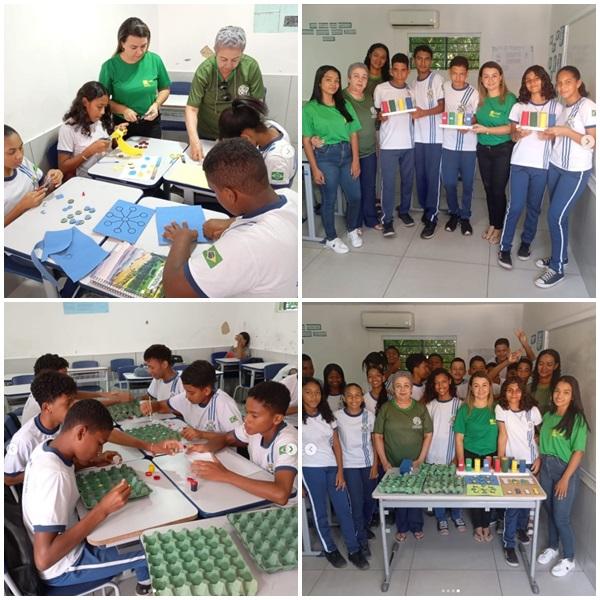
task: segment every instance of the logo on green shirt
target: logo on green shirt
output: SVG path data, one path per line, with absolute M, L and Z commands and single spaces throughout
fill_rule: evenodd
M 496 420 L 494 419 L 489 419 L 489 424 L 492 425 L 496 425 Z
M 141 81 L 144 87 L 153 87 L 154 85 L 154 80 L 149 80 L 145 79 Z
M 218 252 L 215 246 L 213 245 L 202 253 L 204 257 L 207 264 L 211 269 L 217 266 L 223 260 L 221 256 Z
M 492 118 L 497 118 L 501 117 L 501 113 L 493 110 L 490 110 L 489 115 Z
M 416 416 L 412 419 L 413 426 L 412 424 L 412 429 L 421 429 L 422 427 L 422 421 L 420 417 Z

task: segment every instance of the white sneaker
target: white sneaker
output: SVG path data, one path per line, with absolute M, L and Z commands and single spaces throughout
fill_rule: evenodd
M 360 248 L 363 244 L 363 238 L 362 240 L 360 229 L 355 229 L 348 232 L 348 238 L 353 248 Z
M 556 577 L 562 577 L 566 575 L 570 572 L 574 570 L 575 566 L 575 562 L 565 558 L 563 559 L 556 565 L 551 569 L 551 574 Z
M 327 240 L 325 244 L 326 247 L 333 250 L 335 252 L 340 254 L 349 253 L 349 248 L 339 237 L 332 240 Z
M 554 559 L 558 557 L 559 553 L 557 549 L 547 548 L 538 556 L 537 561 L 539 564 L 546 565 L 553 561 Z

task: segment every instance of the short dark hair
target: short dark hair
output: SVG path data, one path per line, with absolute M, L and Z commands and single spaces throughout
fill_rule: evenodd
M 451 361 L 450 366 L 454 363 L 457 362 L 461 362 L 466 369 L 466 365 L 465 360 L 459 357 L 456 357 Z
M 74 380 L 69 376 L 56 370 L 44 370 L 35 377 L 31 385 L 31 392 L 36 401 L 41 407 L 44 402 L 52 403 L 61 395 L 74 396 L 77 392 L 77 386 Z
M 102 403 L 94 399 L 84 399 L 74 403 L 69 409 L 62 426 L 62 433 L 78 425 L 85 425 L 91 432 L 102 431 L 112 431 L 113 427 L 113 420 L 109 411 Z
M 427 357 L 422 353 L 412 353 L 407 356 L 405 364 L 408 371 L 412 374 L 416 367 L 424 362 L 427 362 Z
M 144 353 L 144 361 L 155 359 L 161 361 L 167 361 L 171 366 L 174 362 L 171 349 L 164 345 L 160 344 L 154 344 L 147 348 Z
M 402 53 L 395 53 L 391 59 L 391 63 L 392 67 L 395 63 L 399 63 L 404 64 L 408 67 L 409 67 L 409 59 L 407 55 Z
M 291 399 L 290 393 L 287 387 L 279 382 L 268 381 L 259 383 L 249 390 L 248 397 L 251 397 L 264 405 L 276 414 L 280 414 L 285 415 L 288 409 Z
M 438 353 L 430 353 L 428 357 L 428 359 L 433 358 L 431 357 L 436 357 L 440 359 L 443 363 L 443 357 Z
M 533 361 L 527 357 L 521 357 L 516 364 L 518 369 L 518 366 L 522 363 L 527 364 L 533 371 Z
M 466 69 L 468 72 L 469 68 L 469 63 L 467 58 L 462 56 L 456 56 L 454 57 L 453 57 L 449 64 L 449 69 L 456 66 L 457 67 L 462 67 Z
M 69 367 L 68 361 L 59 355 L 47 353 L 39 357 L 34 364 L 34 374 L 38 375 L 41 371 L 46 370 L 58 371 Z
M 302 362 L 308 361 L 312 362 L 312 358 L 307 354 L 303 353 L 302 356 Z
M 428 53 L 432 58 L 433 56 L 433 51 L 432 49 L 429 45 L 423 44 L 416 46 L 413 51 L 413 58 L 416 58 L 417 53 L 420 52 L 424 52 Z
M 264 159 L 256 147 L 247 140 L 240 138 L 230 138 L 218 142 L 206 155 L 203 162 L 203 166 L 207 179 L 219 187 L 230 187 L 250 194 L 264 189 L 269 186 L 269 179 Z
M 504 337 L 500 338 L 498 338 L 494 343 L 494 348 L 499 345 L 505 345 L 509 347 L 510 347 L 510 343 L 508 339 Z
M 13 128 L 10 126 L 5 124 L 4 127 L 4 137 L 8 137 L 14 134 L 19 135 L 17 131 Z
M 469 361 L 469 368 L 472 368 L 474 362 L 478 361 L 483 363 L 486 364 L 486 360 L 480 355 L 474 355 Z
M 216 380 L 216 376 L 215 369 L 210 362 L 203 360 L 196 360 L 189 365 L 181 374 L 181 380 L 183 384 L 190 385 L 199 388 L 209 386 L 214 387 Z

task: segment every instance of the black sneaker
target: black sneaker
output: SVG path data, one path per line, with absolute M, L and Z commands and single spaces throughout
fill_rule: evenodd
M 367 539 L 373 539 L 377 536 L 376 535 L 371 529 L 367 528 Z
M 347 564 L 346 560 L 337 549 L 331 552 L 324 552 L 326 558 L 330 564 L 336 568 L 344 568 Z
M 499 251 L 497 261 L 500 266 L 511 271 L 513 268 L 512 260 L 511 256 L 510 251 Z
M 531 254 L 530 248 L 530 244 L 529 244 L 522 242 L 519 248 L 517 253 L 517 257 L 521 260 L 527 260 L 530 258 Z
M 435 223 L 431 222 L 427 222 L 424 228 L 421 233 L 420 237 L 423 239 L 429 239 L 433 237 L 435 233 L 436 225 Z
M 462 235 L 468 236 L 472 235 L 473 231 L 472 227 L 470 223 L 469 219 L 461 219 L 460 223 L 461 227 L 461 231 Z
M 393 222 L 390 221 L 389 223 L 384 223 L 383 228 L 383 236 L 386 237 L 392 237 L 396 235 L 395 232 L 393 225 Z
M 399 218 L 406 227 L 411 227 L 415 225 L 414 219 L 408 213 L 402 214 L 399 213 Z
M 348 556 L 348 560 L 353 564 L 360 570 L 366 570 L 370 568 L 370 566 L 368 562 L 363 554 L 361 550 L 354 553 L 350 553 Z
M 519 561 L 516 553 L 514 548 L 504 548 L 504 553 L 505 561 L 509 566 L 514 567 L 519 567 Z
M 551 260 L 551 257 L 543 257 L 545 258 L 540 258 L 536 260 L 535 265 L 540 268 L 548 268 Z M 568 264 L 568 259 L 566 259 L 563 263 L 563 267 L 566 267 Z
M 535 280 L 534 283 L 537 287 L 544 288 L 550 288 L 564 280 L 564 274 L 559 273 L 550 268 L 547 268 L 546 271 Z
M 368 558 L 371 557 L 371 552 L 367 541 L 364 545 L 361 545 L 361 551 L 364 556 Z
M 421 218 L 421 223 L 423 224 L 427 224 L 427 222 L 428 222 L 425 214 L 424 212 Z
M 530 538 L 526 531 L 522 530 L 517 530 L 517 538 L 520 543 L 524 545 L 526 545 L 530 543 Z
M 152 593 L 152 589 L 151 584 L 142 584 L 138 582 L 136 585 L 136 596 L 142 596 L 151 595 Z
M 459 221 L 458 216 L 454 215 L 451 215 L 445 226 L 445 230 L 449 232 L 454 232 L 456 229 Z

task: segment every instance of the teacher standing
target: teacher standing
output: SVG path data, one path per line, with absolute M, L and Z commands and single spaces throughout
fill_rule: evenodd
M 170 79 L 162 60 L 158 55 L 148 50 L 150 39 L 150 31 L 146 24 L 138 18 L 132 16 L 122 23 L 118 31 L 118 45 L 114 56 L 104 63 L 101 68 L 99 80 L 108 90 L 110 97 L 110 106 L 116 124 L 128 122 L 128 136 L 139 136 L 161 138 L 160 108 L 169 96 Z
M 249 96 L 264 100 L 265 90 L 259 65 L 256 60 L 245 54 L 246 36 L 242 28 L 234 26 L 226 26 L 217 32 L 214 49 L 215 54 L 203 62 L 196 70 L 185 110 L 185 120 L 190 146 L 190 155 L 193 160 L 203 160 L 202 139 L 216 140 L 220 134 L 218 125 L 220 114 L 232 105 L 232 101 L 237 97 Z

